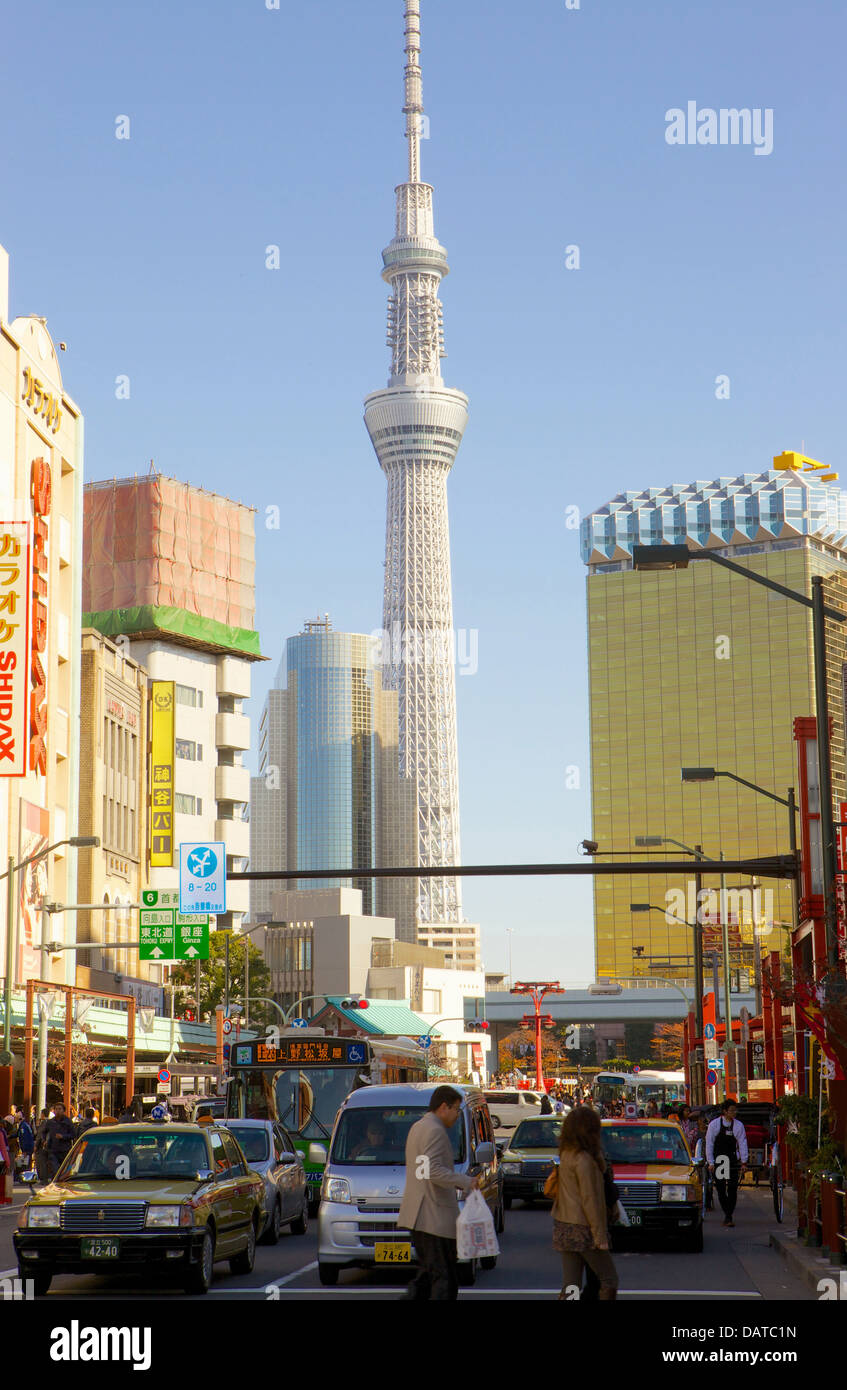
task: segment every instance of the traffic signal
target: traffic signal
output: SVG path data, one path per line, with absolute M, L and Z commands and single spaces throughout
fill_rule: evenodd
M 490 1025 L 486 1020 L 475 1018 L 466 1022 L 465 1032 L 482 1032 L 489 1031 Z
M 341 1007 L 345 1009 L 351 1009 L 361 1010 L 369 1008 L 369 1001 L 366 999 L 349 997 L 341 1001 Z

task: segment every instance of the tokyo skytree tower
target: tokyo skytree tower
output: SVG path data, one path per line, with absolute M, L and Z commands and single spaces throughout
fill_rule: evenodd
M 433 233 L 433 187 L 420 181 L 420 140 L 429 133 L 422 100 L 419 0 L 405 0 L 405 111 L 409 166 L 408 181 L 396 187 L 396 231 L 383 256 L 383 278 L 390 285 L 387 341 L 392 353 L 389 387 L 365 399 L 365 423 L 388 485 L 384 595 L 384 685 L 399 692 L 400 774 L 415 780 L 419 865 L 459 864 L 460 860 L 454 644 L 447 497 L 447 480 L 467 422 L 467 396 L 443 384 L 439 360 L 445 356 L 439 286 L 448 269 L 446 252 Z M 455 876 L 417 879 L 417 924 L 461 921 L 461 899 Z

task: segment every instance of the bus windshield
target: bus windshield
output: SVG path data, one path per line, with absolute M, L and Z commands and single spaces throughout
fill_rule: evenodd
M 296 1137 L 321 1142 L 329 1139 L 336 1114 L 356 1084 L 359 1067 L 315 1067 L 301 1068 L 288 1067 L 278 1070 L 254 1068 L 242 1072 L 238 1078 L 240 1094 L 238 1107 L 244 1118 L 270 1118 L 278 1120 Z

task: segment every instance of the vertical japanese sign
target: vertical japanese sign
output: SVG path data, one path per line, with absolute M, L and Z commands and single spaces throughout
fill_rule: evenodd
M 0 522 L 0 776 L 17 777 L 27 776 L 29 710 L 29 678 L 31 558 L 30 525 L 28 521 Z
M 169 867 L 173 865 L 174 851 L 173 827 L 174 823 L 174 771 L 175 751 L 174 682 L 153 681 L 151 696 L 151 756 L 150 867 Z
M 49 463 L 43 458 L 37 458 L 32 462 L 31 491 L 33 509 L 31 663 L 29 769 L 47 776 L 47 682 L 46 671 L 48 635 L 48 610 L 45 600 L 48 595 L 49 558 L 47 554 L 48 524 L 52 503 L 52 476 Z
M 34 930 L 38 921 L 41 903 L 48 894 L 48 857 L 42 857 L 27 865 L 19 874 L 19 918 L 22 934 L 18 951 L 18 979 L 38 978 L 40 974 L 40 956 L 34 944 L 35 937 Z M 49 810 L 21 800 L 20 807 L 19 847 L 18 862 L 42 853 L 49 843 Z M 40 923 L 37 938 L 40 946 Z
M 839 814 L 838 819 L 839 823 L 836 833 L 836 847 L 838 874 L 836 881 L 837 929 L 839 958 L 847 961 L 847 802 L 841 800 L 838 804 Z

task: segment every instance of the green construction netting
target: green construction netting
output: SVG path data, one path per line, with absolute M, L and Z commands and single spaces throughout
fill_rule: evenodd
M 175 607 L 141 606 L 83 614 L 82 621 L 84 627 L 92 627 L 111 639 L 120 635 L 160 632 L 172 634 L 213 647 L 249 656 L 260 657 L 259 633 L 252 630 L 230 626 L 211 619 L 207 619 Z

